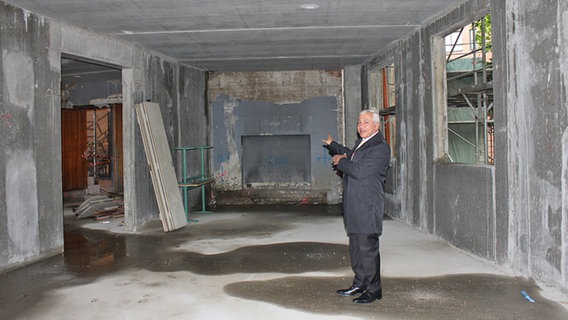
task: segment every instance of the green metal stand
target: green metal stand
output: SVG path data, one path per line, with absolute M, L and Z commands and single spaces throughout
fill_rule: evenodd
M 184 205 L 188 221 L 192 221 L 197 222 L 197 220 L 189 219 L 188 195 L 188 191 L 200 187 L 201 189 L 201 211 L 197 211 L 193 213 L 213 213 L 206 210 L 205 200 L 205 186 L 214 182 L 214 179 L 206 177 L 205 168 L 205 150 L 214 148 L 211 146 L 194 146 L 192 147 L 184 147 L 174 148 L 173 150 L 182 152 L 182 181 L 178 184 L 182 188 Z M 200 150 L 201 162 L 201 166 L 200 175 L 188 177 L 187 172 L 187 151 Z

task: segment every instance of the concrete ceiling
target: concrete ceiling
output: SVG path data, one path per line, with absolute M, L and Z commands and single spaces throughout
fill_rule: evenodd
M 432 18 L 464 1 L 461 0 L 231 0 L 49 0 L 3 0 L 9 3 L 36 13 L 128 41 L 176 59 L 181 63 L 212 71 L 258 71 L 281 70 L 339 69 L 347 65 L 360 64 L 389 44 L 403 37 Z

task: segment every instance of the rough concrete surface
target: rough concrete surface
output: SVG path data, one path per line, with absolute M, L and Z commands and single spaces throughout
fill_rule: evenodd
M 347 243 L 342 224 L 340 206 L 302 205 L 291 206 L 219 207 L 213 213 L 190 216 L 198 221 L 176 232 L 164 233 L 159 223 L 148 226 L 142 233 L 125 233 L 121 218 L 103 222 L 86 219 L 77 220 L 69 211 L 65 216 L 65 253 L 61 255 L 0 275 L 0 319 L 324 319 L 567 319 L 568 297 L 542 289 L 532 281 L 507 274 L 494 265 L 457 250 L 442 241 L 394 220 L 385 220 L 385 234 L 381 237 L 383 270 L 383 299 L 368 305 L 356 305 L 348 298 L 335 294 L 335 290 L 348 286 L 351 280 Z M 520 296 L 523 289 L 537 302 L 532 303 Z

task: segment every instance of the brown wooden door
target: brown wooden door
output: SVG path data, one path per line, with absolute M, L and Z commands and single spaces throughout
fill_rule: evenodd
M 85 110 L 78 110 L 62 109 L 62 128 L 61 133 L 62 139 L 62 179 L 63 191 L 78 190 L 87 188 L 87 182 L 88 170 L 85 158 L 83 156 L 83 152 L 85 152 L 87 147 L 86 114 Z

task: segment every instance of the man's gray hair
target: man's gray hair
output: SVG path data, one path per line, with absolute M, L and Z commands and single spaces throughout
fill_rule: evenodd
M 371 113 L 373 114 L 372 119 L 374 123 L 380 123 L 380 116 L 378 112 L 376 110 L 372 109 L 365 109 L 360 112 L 360 115 L 367 114 L 367 113 Z

